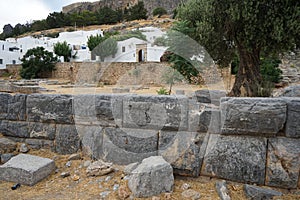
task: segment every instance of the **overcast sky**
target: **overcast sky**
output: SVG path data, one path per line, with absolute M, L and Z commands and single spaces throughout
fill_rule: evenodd
M 0 0 L 0 32 L 2 32 L 4 24 L 10 24 L 14 26 L 18 23 L 24 24 L 33 20 L 39 20 L 47 18 L 48 14 L 54 12 L 60 12 L 62 9 L 62 7 L 76 2 L 86 2 L 88 1 L 93 2 L 97 0 Z

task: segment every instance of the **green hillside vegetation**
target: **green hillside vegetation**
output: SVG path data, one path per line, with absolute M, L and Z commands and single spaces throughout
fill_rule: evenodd
M 0 39 L 3 40 L 9 37 L 16 37 L 23 34 L 27 33 L 40 31 L 57 28 L 60 28 L 68 26 L 78 26 L 78 27 L 94 25 L 113 24 L 124 21 L 129 21 L 143 19 L 147 19 L 147 11 L 144 7 L 144 2 L 140 2 L 132 7 L 128 9 L 122 10 L 123 9 L 116 10 L 106 7 L 101 8 L 95 12 L 88 11 L 86 10 L 81 12 L 69 13 L 56 12 L 50 13 L 46 19 L 38 20 L 31 23 L 22 24 L 18 24 L 13 28 L 9 23 L 3 27 L 3 32 L 0 36 Z

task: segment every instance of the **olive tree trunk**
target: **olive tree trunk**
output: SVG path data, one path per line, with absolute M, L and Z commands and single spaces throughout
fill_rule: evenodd
M 236 76 L 235 82 L 231 91 L 229 94 L 230 96 L 245 97 L 253 97 L 258 96 L 260 88 L 260 85 L 262 80 L 260 72 L 260 68 L 259 61 L 260 61 L 259 50 L 255 50 L 249 51 L 248 49 L 241 47 L 243 46 L 238 46 L 239 59 L 240 59 L 238 72 Z

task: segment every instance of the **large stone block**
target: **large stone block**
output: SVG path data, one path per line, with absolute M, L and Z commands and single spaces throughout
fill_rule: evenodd
M 286 119 L 286 112 L 287 108 L 286 104 L 283 100 L 276 98 L 221 98 L 221 122 L 222 130 L 221 128 L 223 134 L 251 135 L 268 136 L 275 136 L 279 131 L 283 129 Z
M 266 149 L 267 143 L 267 139 L 256 137 L 258 138 L 243 136 L 225 136 L 213 134 L 210 137 L 206 150 L 202 167 L 202 174 L 204 175 L 213 176 L 229 180 L 241 182 L 248 182 L 260 184 L 264 184 L 265 178 Z
M 285 134 L 287 137 L 300 138 L 300 98 L 282 98 L 286 101 L 287 105 L 287 117 L 285 129 Z
M 51 172 L 55 169 L 55 165 L 54 161 L 47 158 L 43 158 L 31 155 L 25 154 L 19 154 L 19 155 L 12 158 L 7 162 L 4 165 L 0 166 L 0 180 L 14 182 L 32 186 L 34 185 L 51 174 Z
M 211 104 L 220 105 L 220 100 L 222 97 L 226 97 L 226 91 L 216 90 L 198 90 L 196 91 L 195 92 L 195 96 L 198 102 L 203 103 L 207 103 Z
M 127 164 L 141 161 L 145 158 L 152 156 L 157 155 L 157 150 L 158 132 L 154 130 L 134 129 L 126 129 L 110 128 L 106 128 L 103 135 L 103 151 L 102 158 L 106 161 L 115 163 L 120 164 Z
M 16 94 L 9 99 L 8 104 L 8 112 L 7 119 L 10 120 L 21 121 L 25 121 L 26 119 L 26 103 L 27 95 L 23 94 Z
M 54 141 L 50 140 L 42 139 L 34 139 L 28 138 L 30 139 L 25 139 L 25 141 L 24 141 L 30 148 L 35 149 L 41 149 L 41 148 L 45 149 L 49 149 L 55 151 L 54 146 Z
M 57 153 L 64 154 L 69 154 L 76 153 L 80 148 L 80 139 L 76 129 L 76 126 L 74 125 L 57 125 L 56 132 L 55 145 L 55 149 Z
M 56 125 L 54 124 L 43 123 L 35 122 L 29 122 L 29 126 L 28 129 L 30 137 L 30 138 L 43 139 L 53 140 L 55 139 L 56 129 Z
M 175 174 L 191 176 L 197 177 L 199 175 L 208 139 L 208 134 L 202 134 L 195 132 L 172 132 L 160 131 L 159 137 L 158 148 L 159 150 L 158 155 L 162 155 L 164 159 L 172 165 Z
M 145 159 L 131 171 L 128 182 L 128 185 L 132 192 L 135 197 L 149 197 L 163 193 L 172 192 L 174 184 L 174 180 L 173 171 L 171 165 L 167 162 L 160 156 L 152 156 Z
M 221 127 L 221 121 L 220 110 L 216 108 L 210 107 L 206 107 L 205 105 L 205 108 L 201 110 L 199 118 L 199 125 L 198 123 L 199 130 L 197 131 L 201 132 L 216 133 L 220 133 Z
M 36 94 L 32 95 L 28 95 L 27 100 L 27 116 L 29 121 L 34 122 L 43 122 L 50 123 L 52 122 L 64 124 L 70 124 L 74 123 L 73 107 L 72 106 L 73 97 L 69 95 L 49 95 L 39 94 Z
M 271 138 L 269 140 L 268 151 L 267 168 L 266 185 L 278 187 L 289 188 L 297 188 L 298 181 L 299 177 L 300 165 L 300 139 L 282 138 Z
M 253 200 L 272 200 L 274 196 L 282 196 L 282 193 L 275 190 L 264 188 L 252 185 L 245 184 L 244 186 L 244 190 L 246 195 L 248 199 Z
M 123 103 L 123 127 L 126 128 L 150 129 L 159 130 L 163 130 L 186 131 L 188 128 L 188 99 L 183 96 L 155 96 L 129 95 L 124 98 Z
M 8 136 L 20 138 L 27 138 L 31 135 L 29 135 L 28 126 L 28 122 L 12 121 L 2 121 L 2 125 L 1 125 L 4 130 L 2 131 L 3 135 Z
M 77 123 L 76 127 L 78 134 L 81 140 L 82 146 L 82 150 L 84 154 L 93 158 L 94 159 L 100 159 L 102 154 L 103 133 L 103 128 L 99 126 L 95 125 L 86 126 L 84 125 L 78 125 Z
M 97 95 L 96 98 L 96 114 L 98 121 L 102 122 L 101 124 L 105 125 L 107 124 L 110 126 L 116 126 L 120 127 L 122 126 L 123 114 L 123 101 L 124 95 L 119 95 L 113 94 L 111 95 Z
M 7 115 L 8 107 L 8 102 L 11 97 L 12 96 L 6 93 L 0 93 L 0 120 L 6 119 Z

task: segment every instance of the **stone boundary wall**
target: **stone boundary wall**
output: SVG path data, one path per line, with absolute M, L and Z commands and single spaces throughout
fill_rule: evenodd
M 126 62 L 128 63 L 120 62 L 109 63 L 101 62 L 65 62 L 61 63 L 56 63 L 56 70 L 51 73 L 53 74 L 44 74 L 43 77 L 47 77 L 55 79 L 63 79 L 72 83 L 78 84 L 83 83 L 97 84 L 100 82 L 107 85 L 124 84 L 130 84 L 155 85 L 159 85 L 164 83 L 162 76 L 170 66 L 170 64 L 166 62 L 144 62 L 140 63 L 136 62 Z M 19 77 L 19 72 L 22 66 L 20 65 L 7 65 L 7 71 L 15 77 Z
M 69 95 L 23 94 L 12 95 L 5 93 L 0 93 L 0 131 L 4 136 L 19 142 L 25 142 L 32 148 L 50 148 L 54 151 L 61 154 L 71 154 L 80 150 L 95 159 L 101 159 L 118 164 L 127 164 L 139 161 L 152 155 L 160 155 L 171 164 L 176 174 L 194 176 L 202 175 L 240 182 L 271 186 L 290 189 L 300 187 L 299 173 L 300 165 L 300 98 L 220 98 L 223 93 L 207 92 L 209 98 L 203 97 L 204 92 L 197 93 L 191 99 L 184 96 L 154 96 L 123 94 L 113 94 L 79 95 L 73 96 Z

